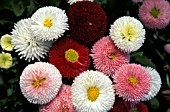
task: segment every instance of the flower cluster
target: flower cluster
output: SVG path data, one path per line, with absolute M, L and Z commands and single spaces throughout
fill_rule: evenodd
M 39 111 L 42 112 L 117 112 L 137 112 L 134 110 L 138 110 L 141 112 L 148 112 L 147 106 L 142 102 L 150 100 L 157 95 L 161 87 L 161 78 L 158 72 L 154 68 L 135 63 L 131 63 L 130 58 L 130 54 L 140 49 L 145 42 L 147 30 L 145 30 L 145 27 L 159 29 L 164 28 L 170 23 L 170 5 L 168 1 L 164 0 L 133 0 L 134 3 L 142 2 L 139 11 L 139 19 L 131 16 L 123 16 L 116 19 L 113 23 L 108 25 L 108 19 L 107 15 L 100 5 L 92 0 L 67 0 L 70 5 L 66 11 L 57 7 L 51 6 L 42 7 L 35 11 L 30 18 L 22 19 L 13 25 L 14 27 L 10 35 L 4 35 L 1 39 L 1 48 L 9 52 L 13 50 L 17 53 L 20 58 L 29 63 L 23 70 L 19 80 L 20 89 L 23 95 L 30 103 L 39 104 Z M 10 53 L 3 53 L 0 54 L 0 68 L 6 69 L 12 67 L 12 57 Z M 65 81 L 63 80 L 71 80 L 71 84 Z M 47 61 L 42 61 L 43 57 L 47 59 Z M 107 31 L 107 26 L 110 29 Z

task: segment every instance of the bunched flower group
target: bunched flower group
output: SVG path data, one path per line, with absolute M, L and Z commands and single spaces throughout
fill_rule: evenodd
M 144 27 L 159 29 L 166 27 L 170 21 L 170 16 L 168 15 L 170 10 L 169 2 L 164 0 L 155 0 L 154 2 L 151 0 L 132 0 L 132 2 L 141 4 L 139 11 L 139 19 L 131 16 L 123 16 L 115 19 L 112 24 L 108 24 L 108 18 L 107 14 L 100 5 L 92 0 L 67 0 L 69 6 L 66 11 L 54 6 L 46 6 L 38 9 L 28 18 L 22 19 L 15 23 L 10 35 L 3 35 L 0 42 L 1 48 L 9 53 L 0 52 L 0 68 L 7 69 L 13 66 L 13 60 L 10 52 L 13 51 L 19 56 L 18 60 L 24 58 L 27 63 L 22 65 L 25 67 L 20 75 L 19 84 L 21 92 L 28 102 L 39 105 L 39 112 L 124 112 L 136 112 L 136 110 L 148 111 L 147 106 L 142 102 L 150 100 L 158 94 L 162 83 L 160 76 L 155 67 L 144 66 L 143 64 L 135 63 L 131 59 L 131 54 L 139 50 L 141 50 L 146 38 L 147 31 Z

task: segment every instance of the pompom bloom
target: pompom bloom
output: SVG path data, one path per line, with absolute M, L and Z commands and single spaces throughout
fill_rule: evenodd
M 71 99 L 71 86 L 63 84 L 59 92 L 55 98 L 50 102 L 44 105 L 40 106 L 39 111 L 40 112 L 75 112 Z
M 170 5 L 168 1 L 164 0 L 145 0 L 139 9 L 139 17 L 142 22 L 143 22 L 146 27 L 150 28 L 154 28 L 159 29 L 164 28 L 169 24 L 170 20 Z
M 122 65 L 129 62 L 129 58 L 130 58 L 128 54 L 121 51 L 115 46 L 113 42 L 110 38 L 109 36 L 105 37 L 104 37 L 95 43 L 91 50 L 92 54 L 91 55 L 94 61 L 94 67 L 100 71 L 106 74 L 112 74 Z
M 44 56 L 46 55 L 50 48 L 52 44 L 52 42 L 45 42 L 39 41 L 33 37 L 32 33 L 29 28 L 30 26 L 30 21 L 32 20 L 28 19 L 23 19 L 21 20 L 15 24 L 14 29 L 13 29 L 11 37 L 12 37 L 12 44 L 14 48 L 20 57 L 21 58 L 25 58 L 25 60 L 29 61 L 37 59 L 40 60 L 40 58 L 45 58 Z
M 21 76 L 20 79 L 20 86 L 22 94 L 25 96 L 30 103 L 39 104 L 45 104 L 51 101 L 57 94 L 61 86 L 62 82 L 62 78 L 60 73 L 57 68 L 53 65 L 48 63 L 42 62 L 36 62 L 36 63 L 28 65 L 23 71 Z
M 71 5 L 74 3 L 81 1 L 89 1 L 93 2 L 95 0 L 68 0 L 68 3 Z
M 11 54 L 7 53 L 0 53 L 0 68 L 5 68 L 6 69 L 10 67 L 11 67 L 13 62 L 12 63 L 12 58 Z
M 146 67 L 146 69 L 149 73 L 151 77 L 151 85 L 150 90 L 144 98 L 142 98 L 142 102 L 143 101 L 149 100 L 156 96 L 159 91 L 161 87 L 161 79 L 159 73 L 154 69 L 150 67 Z
M 115 99 L 115 95 L 114 90 L 112 87 L 112 81 L 108 78 L 110 77 L 106 76 L 102 73 L 97 71 L 92 71 L 86 71 L 82 73 L 77 77 L 75 78 L 74 83 L 73 83 L 71 88 L 72 96 L 72 100 L 73 104 L 76 108 L 76 111 L 79 112 L 105 112 L 111 109 L 114 103 Z
M 145 39 L 145 29 L 143 29 L 143 24 L 142 26 L 141 22 L 136 19 L 132 17 L 126 16 L 122 17 L 121 17 L 116 20 L 111 26 L 110 33 L 111 38 L 119 49 L 124 50 L 122 51 L 130 52 L 138 50 L 143 44 Z
M 7 51 L 12 51 L 13 49 L 13 47 L 11 41 L 11 36 L 7 34 L 6 34 L 2 36 L 0 42 L 0 44 L 2 48 L 3 49 Z
M 50 6 L 46 6 L 48 7 L 43 7 L 38 9 L 32 16 L 31 19 L 32 21 L 31 26 L 31 30 L 34 36 L 35 37 L 39 40 L 40 40 L 44 41 L 49 40 L 47 41 L 57 39 L 62 36 L 65 31 L 68 30 L 68 19 L 66 13 L 65 15 L 65 11 L 56 7 Z
M 68 78 L 73 78 L 77 76 L 82 72 L 88 70 L 88 69 L 90 65 L 89 49 L 85 46 L 81 44 L 78 43 L 70 38 L 66 37 L 67 38 L 62 38 L 56 41 L 51 48 L 49 52 L 49 62 L 56 66 L 59 70 L 61 73 L 63 77 Z
M 70 29 L 71 37 L 84 43 L 91 43 L 98 40 L 98 39 L 102 37 L 105 32 L 107 25 L 107 17 L 104 11 L 100 6 L 100 5 L 95 2 L 85 1 L 81 1 L 83 2 L 78 2 L 74 4 L 68 9 L 67 14 L 69 19 L 69 23 Z
M 150 84 L 151 78 L 149 74 L 145 69 L 145 68 L 139 65 L 135 64 L 124 64 L 116 71 L 114 76 L 113 77 L 115 83 L 114 87 L 116 90 L 116 94 L 118 94 L 121 98 L 122 96 L 124 100 L 129 101 L 140 101 L 148 92 L 150 88 Z

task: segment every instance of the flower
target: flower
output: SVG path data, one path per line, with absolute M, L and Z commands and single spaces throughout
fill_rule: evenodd
M 2 48 L 3 49 L 7 51 L 12 51 L 13 49 L 13 47 L 11 43 L 11 36 L 7 34 L 6 34 L 2 36 L 0 42 L 0 44 Z
M 128 112 L 149 112 L 147 106 L 143 102 L 140 102 L 134 105 L 132 105 L 130 104 L 129 107 L 130 108 Z M 130 103 L 130 102 L 129 102 Z
M 21 58 L 25 58 L 29 63 L 29 61 L 37 59 L 40 60 L 40 58 L 45 58 L 44 55 L 46 55 L 50 48 L 52 44 L 52 42 L 45 42 L 39 41 L 33 37 L 32 33 L 29 28 L 30 26 L 30 20 L 31 22 L 30 18 L 27 19 L 23 19 L 16 23 L 14 27 L 15 27 L 11 33 L 12 33 L 11 38 L 12 36 L 12 44 L 14 48 L 20 57 Z
M 119 18 L 111 25 L 110 34 L 111 38 L 114 42 L 117 47 L 122 50 L 128 52 L 136 51 L 137 50 L 143 45 L 145 38 L 145 29 L 143 29 L 143 26 L 140 21 L 134 18 L 135 17 L 124 16 Z
M 150 90 L 147 95 L 144 96 L 144 98 L 142 98 L 142 101 L 146 101 L 151 99 L 156 96 L 159 91 L 161 87 L 161 79 L 159 73 L 154 69 L 150 67 L 149 67 L 144 68 L 148 71 L 151 77 L 151 85 Z
M 70 6 L 70 7 L 67 12 L 67 13 L 69 20 L 68 20 L 70 28 L 71 37 L 81 42 L 82 43 L 92 43 L 96 41 L 102 37 L 105 32 L 107 25 L 107 17 L 104 10 L 100 7 L 100 5 L 95 2 L 85 1 L 81 1 L 83 2 L 78 2 Z
M 90 70 L 92 71 L 85 71 L 75 78 L 71 88 L 72 98 L 73 105 L 75 106 L 76 110 L 76 112 L 105 112 L 111 109 L 114 103 L 115 99 L 115 95 L 114 90 L 112 86 L 112 82 L 109 78 L 109 77 L 105 75 L 101 72 Z
M 31 30 L 33 34 L 36 39 L 44 41 L 48 41 L 52 40 L 57 39 L 62 36 L 65 31 L 68 30 L 68 19 L 66 13 L 65 15 L 65 11 L 59 8 L 51 6 L 48 6 L 40 8 L 32 15 L 31 19 L 32 21 L 31 26 Z
M 44 105 L 41 105 L 39 109 L 39 112 L 75 112 L 75 110 L 72 103 L 71 98 L 71 86 L 63 84 L 59 92 L 55 98 L 50 102 Z
M 30 103 L 39 104 L 45 104 L 51 101 L 57 94 L 61 86 L 62 82 L 61 78 L 62 78 L 60 73 L 57 68 L 53 65 L 45 62 L 36 62 L 36 63 L 28 65 L 23 71 L 21 76 L 20 77 L 20 83 L 19 81 L 21 91 L 22 93 L 27 99 Z
M 77 76 L 82 72 L 88 70 L 88 69 L 90 65 L 89 49 L 85 46 L 81 44 L 80 44 L 68 37 L 64 38 L 62 38 L 56 41 L 52 46 L 49 52 L 49 62 L 56 66 L 59 70 L 61 72 L 62 76 L 69 79 L 69 78 L 73 78 Z
M 164 0 L 145 0 L 139 9 L 139 17 L 140 19 L 146 27 L 150 28 L 154 28 L 159 29 L 164 28 L 169 24 L 170 20 L 170 5 L 168 1 Z
M 5 68 L 6 69 L 11 67 L 13 62 L 12 61 L 12 57 L 10 53 L 0 53 L 0 68 Z
M 74 3 L 81 1 L 89 1 L 93 2 L 95 0 L 68 0 L 68 3 L 71 5 Z
M 126 108 L 125 101 L 123 99 L 116 97 L 115 104 L 114 102 L 113 108 L 108 112 L 129 112 L 127 106 Z
M 148 92 L 150 88 L 150 82 L 151 78 L 149 74 L 145 69 L 145 68 L 140 65 L 136 64 L 124 64 L 117 70 L 113 76 L 113 80 L 115 83 L 114 87 L 116 90 L 116 94 L 120 95 L 119 96 L 119 97 L 123 97 L 124 100 L 129 101 L 140 101 Z
M 105 37 L 104 37 L 96 42 L 93 46 L 91 51 L 92 53 L 91 55 L 94 61 L 93 60 L 94 64 L 94 67 L 98 70 L 104 73 L 105 74 L 110 74 L 108 75 L 112 74 L 122 65 L 129 62 L 129 58 L 130 58 L 128 54 L 121 51 L 115 46 L 113 42 L 110 38 L 109 36 Z

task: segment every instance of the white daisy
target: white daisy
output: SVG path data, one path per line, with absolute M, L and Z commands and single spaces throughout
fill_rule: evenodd
M 160 76 L 158 72 L 154 69 L 150 67 L 148 67 L 144 68 L 148 71 L 151 77 L 151 86 L 150 90 L 147 95 L 146 94 L 144 98 L 142 98 L 142 101 L 146 101 L 151 99 L 156 96 L 159 91 L 161 87 L 161 83 L 162 84 Z
M 112 107 L 114 103 L 115 99 L 115 95 L 114 90 L 112 86 L 112 82 L 109 78 L 109 77 L 105 75 L 101 72 L 90 70 L 92 71 L 85 71 L 75 78 L 74 82 L 72 85 L 71 89 L 73 105 L 76 107 L 76 111 L 79 112 L 105 112 L 109 111 Z
M 111 38 L 119 49 L 124 50 L 122 51 L 130 52 L 138 50 L 143 44 L 145 39 L 145 29 L 143 27 L 142 23 L 138 20 L 133 17 L 125 16 L 123 17 L 121 17 L 116 20 L 111 26 L 110 33 Z
M 31 27 L 31 31 L 32 31 L 34 36 L 39 40 L 45 41 L 50 40 L 57 39 L 62 36 L 65 31 L 68 30 L 68 19 L 66 13 L 65 15 L 65 11 L 56 7 L 50 6 L 46 7 L 39 8 L 32 16 L 31 19 L 32 20 Z
M 68 3 L 71 5 L 79 1 L 89 1 L 93 2 L 95 0 L 68 0 Z
M 30 61 L 36 59 L 40 60 L 40 58 L 45 58 L 44 56 L 46 55 L 50 48 L 52 44 L 52 42 L 43 42 L 36 39 L 34 37 L 31 32 L 29 28 L 30 26 L 30 18 L 26 19 L 23 19 L 16 23 L 12 32 L 10 33 L 12 33 L 11 38 L 12 36 L 12 40 L 11 41 L 14 48 L 18 53 L 20 57 L 21 58 L 25 58 L 25 60 Z

